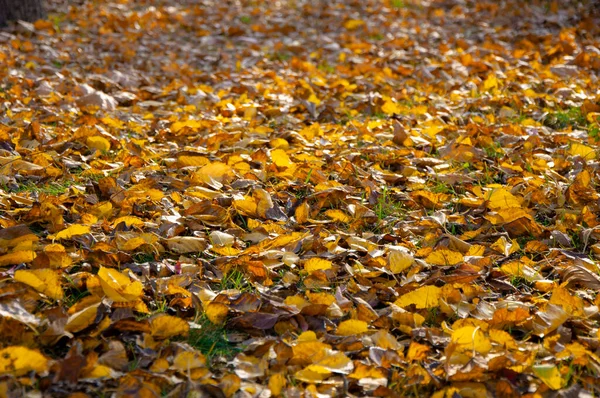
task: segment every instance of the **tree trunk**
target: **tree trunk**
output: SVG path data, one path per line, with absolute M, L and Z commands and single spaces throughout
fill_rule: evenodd
M 42 0 L 0 0 L 0 26 L 5 26 L 8 20 L 23 20 L 32 22 L 45 17 L 45 12 L 42 4 Z

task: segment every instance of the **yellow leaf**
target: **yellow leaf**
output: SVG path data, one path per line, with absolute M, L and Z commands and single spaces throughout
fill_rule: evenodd
M 60 283 L 60 278 L 58 273 L 51 269 L 37 269 L 33 270 L 17 270 L 14 275 L 14 280 L 24 283 L 32 287 L 37 291 L 51 298 L 58 300 L 62 299 L 64 297 L 64 293 Z
M 228 176 L 233 175 L 232 167 L 222 162 L 214 162 L 204 166 L 193 174 L 193 180 L 196 181 L 202 182 L 214 188 L 221 188 L 222 184 L 221 184 Z
M 399 105 L 391 100 L 387 100 L 382 106 L 382 112 L 383 112 L 388 115 L 400 114 L 403 112 L 403 108 Z
M 177 158 L 177 165 L 180 167 L 188 167 L 192 166 L 196 167 L 203 166 L 209 163 L 210 163 L 209 159 L 203 156 L 190 156 L 182 155 Z
M 504 264 L 499 268 L 503 273 L 512 277 L 520 277 L 525 279 L 529 282 L 539 281 L 543 279 L 539 273 L 529 266 L 522 261 L 516 260 Z
M 280 149 L 275 149 L 271 151 L 271 158 L 274 164 L 278 167 L 282 168 L 286 168 L 290 167 L 294 164 L 290 159 L 286 152 L 284 150 Z
M 251 198 L 244 198 L 246 199 L 234 200 L 233 204 L 236 210 L 244 215 L 254 217 L 258 217 L 257 210 L 257 203 Z
M 535 365 L 531 367 L 535 375 L 541 379 L 547 386 L 553 390 L 558 390 L 565 386 L 566 382 L 562 379 L 561 374 L 557 367 L 553 365 L 546 364 L 544 365 Z
M 556 286 L 552 292 L 552 295 L 549 301 L 549 303 L 558 305 L 562 306 L 565 311 L 569 314 L 573 316 L 584 316 L 584 304 L 583 300 L 579 297 L 571 295 L 568 290 L 564 287 L 560 286 Z
M 461 253 L 454 251 L 445 249 L 441 249 L 433 252 L 424 260 L 430 264 L 444 266 L 450 266 L 458 264 L 464 261 L 464 257 Z
M 485 197 L 488 203 L 487 204 L 488 207 L 493 210 L 505 208 L 521 208 L 521 203 L 518 198 L 511 194 L 510 192 L 503 188 L 493 188 Z
M 109 151 L 111 147 L 111 145 L 109 141 L 105 138 L 101 136 L 91 136 L 86 138 L 86 145 L 91 149 L 95 149 L 101 151 Z
M 296 220 L 299 224 L 303 224 L 307 222 L 308 220 L 310 208 L 308 204 L 309 203 L 304 202 L 298 206 L 295 211 L 295 216 Z
M 336 331 L 336 335 L 348 336 L 360 334 L 364 333 L 368 331 L 368 326 L 367 322 L 361 320 L 351 319 L 340 323 Z
M 110 378 L 115 377 L 116 373 L 113 369 L 108 366 L 104 365 L 96 365 L 92 370 L 84 375 L 85 378 Z
M 281 395 L 282 391 L 286 387 L 287 383 L 285 375 L 282 373 L 276 373 L 270 377 L 268 384 L 269 389 L 271 392 L 271 396 L 277 396 Z
M 152 319 L 150 323 L 151 335 L 156 339 L 165 339 L 179 335 L 187 335 L 189 331 L 189 324 L 182 319 L 177 317 L 163 314 Z
M 303 370 L 298 371 L 294 374 L 294 378 L 301 381 L 308 383 L 320 383 L 331 375 L 331 373 L 327 371 L 320 368 L 315 368 L 314 365 L 310 365 Z
M 414 260 L 413 256 L 409 252 L 400 250 L 390 250 L 388 257 L 388 265 L 390 269 L 393 274 L 397 274 L 402 272 L 408 268 L 413 264 Z
M 354 368 L 352 360 L 346 356 L 343 352 L 339 352 L 330 351 L 325 357 L 315 364 L 331 372 L 341 374 L 349 374 Z
M 229 311 L 229 307 L 223 303 L 215 302 L 211 302 L 206 306 L 205 313 L 210 322 L 214 324 L 222 324 L 225 320 L 227 316 Z
M 199 368 L 203 368 L 206 364 L 206 360 L 204 356 L 200 353 L 191 351 L 183 351 L 176 355 L 173 361 L 173 368 L 178 370 L 182 372 L 186 372 L 191 369 Z
M 74 224 L 63 230 L 54 235 L 49 235 L 48 238 L 51 239 L 69 239 L 74 236 L 83 235 L 89 233 L 91 230 L 89 226 Z
M 487 91 L 493 88 L 497 88 L 499 84 L 498 85 L 498 81 L 495 75 L 490 73 L 484 82 L 484 84 L 483 88 Z
M 344 22 L 344 27 L 348 30 L 354 30 L 365 24 L 364 20 L 350 19 Z
M 331 261 L 319 258 L 311 258 L 304 262 L 304 269 L 309 273 L 316 272 L 314 271 L 321 270 L 327 270 L 332 268 L 332 263 Z
M 490 340 L 480 328 L 475 326 L 465 326 L 456 330 L 452 333 L 451 340 L 452 344 L 456 345 L 456 349 L 460 352 L 467 351 L 474 351 L 484 355 L 490 351 L 492 347 Z
M 28 263 L 32 261 L 36 258 L 36 253 L 32 250 L 27 250 L 23 251 L 17 251 L 0 256 L 0 268 L 9 265 L 13 265 L 23 263 Z
M 0 374 L 10 374 L 16 376 L 21 376 L 33 371 L 40 373 L 48 370 L 48 361 L 46 357 L 42 355 L 39 351 L 20 346 L 10 346 L 0 350 Z
M 351 217 L 347 215 L 347 214 L 340 210 L 335 209 L 331 209 L 324 212 L 325 216 L 332 219 L 333 221 L 338 222 L 347 223 L 351 221 Z
M 596 159 L 596 152 L 594 148 L 578 143 L 571 143 L 569 154 L 573 156 L 579 156 L 586 160 L 592 160 Z
M 132 282 L 129 276 L 118 271 L 118 270 L 101 267 L 97 274 L 102 288 L 106 296 L 116 302 L 132 302 L 137 300 L 142 296 L 143 288 L 141 282 L 137 281 Z
M 270 194 L 266 190 L 258 188 L 260 189 L 254 189 L 253 196 L 254 199 L 257 204 L 256 212 L 259 217 L 266 218 L 266 211 L 274 207 L 272 199 Z
M 405 307 L 413 304 L 419 309 L 438 307 L 438 301 L 441 295 L 441 288 L 434 286 L 423 286 L 411 292 L 404 294 L 400 298 L 396 300 L 394 304 L 400 307 Z
M 171 130 L 176 133 L 186 127 L 188 128 L 195 129 L 200 128 L 204 126 L 204 124 L 202 121 L 194 120 L 188 120 L 186 121 L 174 122 L 171 126 Z
M 49 244 L 44 248 L 44 252 L 48 258 L 50 267 L 55 268 L 65 268 L 72 264 L 73 260 L 66 252 L 64 246 L 57 244 Z
M 144 221 L 137 217 L 133 216 L 125 216 L 117 218 L 112 222 L 113 228 L 122 222 L 128 227 L 134 226 L 137 227 L 143 227 L 144 225 Z
M 98 307 L 101 305 L 100 301 L 73 314 L 67 319 L 67 323 L 64 330 L 69 332 L 74 333 L 78 332 L 92 325 L 96 319 Z

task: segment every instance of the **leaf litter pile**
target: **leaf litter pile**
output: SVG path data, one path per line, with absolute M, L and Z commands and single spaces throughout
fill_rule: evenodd
M 194 396 L 454 396 L 543 397 L 563 393 L 598 394 L 600 306 L 599 172 L 600 60 L 598 12 L 585 2 L 405 1 L 125 1 L 50 3 L 48 20 L 14 23 L 0 32 L 0 337 L 0 396 L 17 396 L 34 390 L 48 396 Z

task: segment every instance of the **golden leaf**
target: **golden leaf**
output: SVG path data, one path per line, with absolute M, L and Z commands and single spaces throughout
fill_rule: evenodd
M 458 252 L 450 250 L 445 249 L 441 249 L 433 252 L 424 260 L 430 264 L 444 266 L 450 266 L 458 264 L 463 262 L 464 258 L 462 254 Z
M 582 144 L 573 142 L 570 146 L 569 154 L 573 156 L 579 156 L 586 160 L 592 160 L 596 159 L 596 150 L 589 146 Z
M 71 265 L 73 260 L 66 252 L 65 247 L 59 244 L 50 244 L 44 247 L 44 252 L 48 258 L 50 267 L 57 268 L 65 268 Z
M 332 263 L 331 261 L 319 258 L 313 257 L 304 262 L 304 269 L 309 273 L 311 273 L 320 270 L 327 270 L 332 268 Z
M 288 168 L 294 165 L 294 164 L 290 159 L 286 152 L 282 149 L 273 149 L 271 152 L 271 158 L 273 162 L 277 167 L 282 168 Z
M 308 203 L 304 202 L 298 206 L 295 210 L 295 216 L 296 220 L 299 224 L 303 224 L 307 222 L 308 220 L 310 209 Z
M 67 323 L 64 330 L 69 332 L 74 333 L 78 332 L 92 325 L 96 319 L 98 307 L 102 304 L 98 302 L 81 310 L 73 314 L 67 319 Z
M 438 301 L 441 295 L 441 288 L 434 286 L 423 286 L 411 292 L 405 294 L 396 300 L 394 304 L 400 307 L 405 307 L 414 304 L 418 309 L 438 307 Z
M 105 138 L 101 136 L 89 136 L 86 140 L 86 145 L 91 149 L 95 149 L 101 151 L 109 151 L 111 147 L 111 145 L 109 141 Z
M 268 386 L 272 396 L 277 396 L 281 395 L 282 391 L 286 387 L 287 383 L 286 376 L 282 373 L 277 373 L 273 375 L 272 375 L 269 380 L 268 382 Z
M 393 274 L 397 274 L 402 272 L 408 268 L 413 264 L 414 260 L 413 256 L 407 251 L 401 250 L 390 250 L 387 260 L 388 262 L 388 266 Z
M 187 335 L 189 331 L 189 323 L 180 318 L 164 314 L 157 316 L 151 320 L 150 325 L 152 338 L 153 337 L 160 340 L 170 338 L 179 335 Z
M 48 238 L 51 239 L 69 239 L 75 236 L 83 235 L 88 233 L 92 230 L 89 226 L 74 224 L 63 230 L 54 235 L 49 235 Z
M 34 270 L 17 270 L 14 275 L 14 280 L 24 283 L 32 287 L 39 292 L 51 298 L 58 300 L 62 299 L 65 295 L 61 286 L 59 274 L 55 271 L 51 269 L 36 269 Z
M 10 346 L 0 350 L 0 374 L 8 374 L 16 376 L 21 376 L 33 371 L 40 373 L 48 370 L 48 361 L 46 357 L 42 355 L 39 351 L 20 346 Z
M 340 210 L 335 209 L 332 209 L 325 211 L 324 215 L 336 222 L 347 223 L 351 221 L 352 220 L 350 216 L 349 216 L 344 212 Z
M 139 299 L 143 293 L 143 287 L 140 281 L 132 281 L 128 275 L 122 273 L 115 269 L 101 267 L 97 275 L 105 295 L 116 302 L 133 302 Z
M 492 346 L 490 340 L 480 328 L 475 326 L 465 326 L 453 331 L 451 338 L 451 344 L 455 344 L 455 349 L 460 352 L 467 351 L 473 351 L 485 355 L 491 350 Z
M 546 365 L 535 365 L 531 367 L 535 375 L 541 379 L 547 386 L 553 390 L 558 390 L 566 385 L 566 381 L 562 377 L 560 372 L 558 368 L 554 365 L 544 364 Z
M 341 322 L 338 326 L 336 333 L 337 335 L 348 336 L 360 334 L 364 333 L 368 331 L 368 326 L 367 322 L 361 320 L 351 319 Z
M 206 306 L 205 313 L 210 322 L 214 324 L 222 324 L 225 320 L 227 316 L 229 311 L 229 307 L 223 303 L 215 302 L 211 302 Z
M 128 227 L 133 227 L 131 226 L 139 227 L 141 227 L 140 228 L 144 226 L 144 221 L 137 217 L 133 216 L 124 216 L 116 219 L 112 222 L 113 227 L 114 227 L 123 222 Z
M 349 19 L 344 22 L 344 28 L 346 28 L 348 30 L 354 30 L 361 26 L 365 25 L 365 22 L 362 20 L 353 19 Z
M 0 267 L 9 265 L 13 265 L 23 263 L 28 263 L 32 261 L 37 257 L 36 253 L 32 250 L 20 250 L 0 256 Z

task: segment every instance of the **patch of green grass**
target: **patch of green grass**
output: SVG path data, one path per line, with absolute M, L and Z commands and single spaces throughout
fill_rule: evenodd
M 488 158 L 495 159 L 501 158 L 504 154 L 503 150 L 502 152 L 502 147 L 500 143 L 494 143 L 491 145 L 483 148 Z
M 453 187 L 440 181 L 438 181 L 430 190 L 431 192 L 436 193 L 452 194 L 456 194 Z
M 404 0 L 391 0 L 390 2 L 392 7 L 398 9 L 407 7 L 404 1 Z
M 269 56 L 269 59 L 272 61 L 286 61 L 290 59 L 291 58 L 291 54 L 283 52 L 275 52 Z
M 192 346 L 199 350 L 202 354 L 206 356 L 209 366 L 214 359 L 218 357 L 224 357 L 231 360 L 235 355 L 241 351 L 242 349 L 236 345 L 229 342 L 227 335 L 227 330 L 222 326 L 213 324 L 203 315 L 197 323 L 202 327 L 195 329 L 191 329 L 188 338 L 188 343 Z
M 244 274 L 236 268 L 231 270 L 222 277 L 219 288 L 221 290 L 226 290 L 233 289 L 238 290 L 241 292 L 253 292 L 255 289 L 247 280 Z
M 317 69 L 323 72 L 330 74 L 335 72 L 335 68 L 327 63 L 328 62 L 326 62 L 319 64 L 317 67 Z
M 587 121 L 585 117 L 579 108 L 574 107 L 564 111 L 559 111 L 551 114 L 547 116 L 544 120 L 544 124 L 549 127 L 556 129 L 564 129 L 568 127 L 583 127 L 587 125 Z
M 392 198 L 387 188 L 388 187 L 384 187 L 381 193 L 378 198 L 373 210 L 377 216 L 379 220 L 382 220 L 389 216 L 399 216 L 404 213 L 403 205 Z
M 134 262 L 139 263 L 146 263 L 154 260 L 155 258 L 153 253 L 147 252 L 140 252 L 133 254 L 132 258 Z
M 41 185 L 32 182 L 28 182 L 19 186 L 12 192 L 17 193 L 27 192 L 38 193 L 42 193 L 47 195 L 56 196 L 60 195 L 68 191 L 69 187 L 73 185 L 73 181 L 61 181 L 57 182 L 52 182 Z
M 596 143 L 600 142 L 600 128 L 597 126 L 591 126 L 588 130 L 588 136 L 593 139 Z
M 252 18 L 251 17 L 247 15 L 242 15 L 244 16 L 240 16 L 239 19 L 242 23 L 246 24 L 250 24 L 252 22 Z

